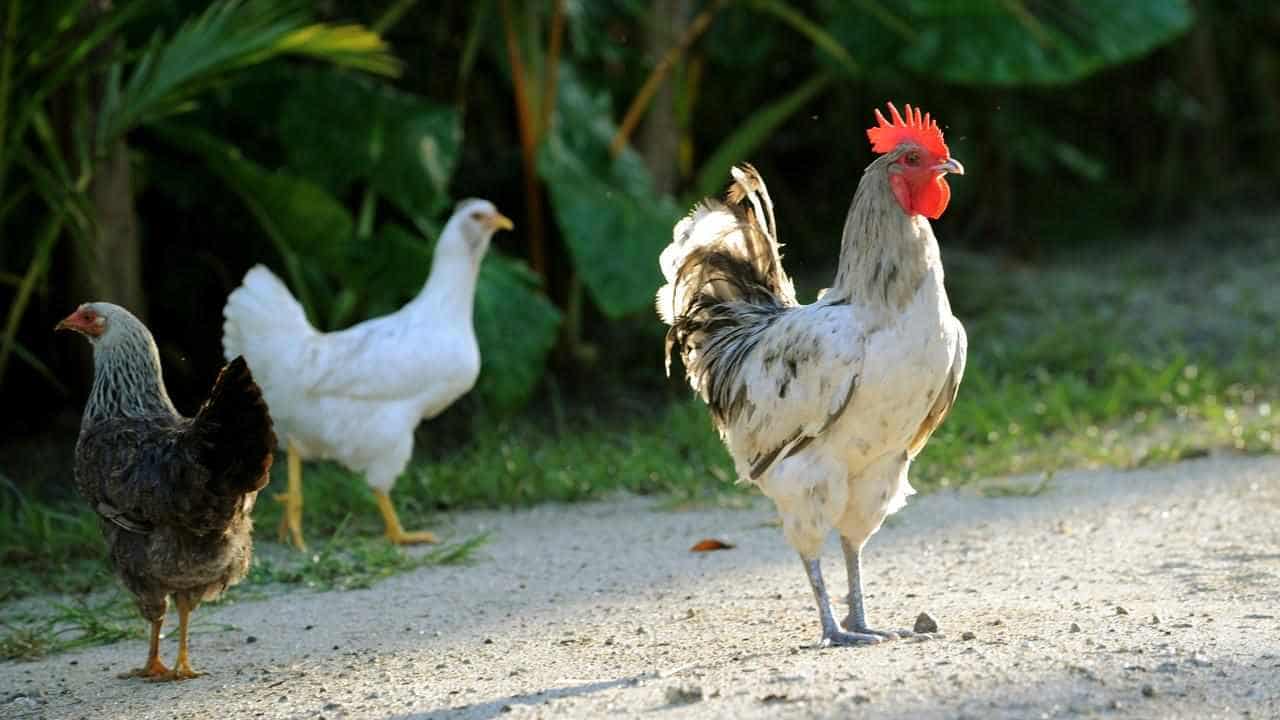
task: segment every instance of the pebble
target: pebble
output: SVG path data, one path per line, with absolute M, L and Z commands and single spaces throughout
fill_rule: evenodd
M 1150 698 L 1155 696 L 1156 692 L 1153 686 L 1149 684 L 1144 684 L 1141 689 L 1141 694 L 1145 697 Z
M 975 640 L 976 636 L 972 631 L 966 631 L 961 634 L 961 640 L 966 641 Z
M 1120 615 L 1127 615 L 1130 613 L 1124 607 L 1120 606 L 1116 606 L 1115 610 L 1115 614 L 1119 616 Z
M 1077 623 L 1073 622 L 1069 628 L 1069 632 L 1073 633 L 1077 633 L 1081 632 L 1081 627 Z
M 938 626 L 936 620 L 926 612 L 921 612 L 916 618 L 913 630 L 917 633 L 930 633 L 938 631 Z
M 701 687 L 693 684 L 683 684 L 679 685 L 673 685 L 666 688 L 665 695 L 667 703 L 671 705 L 679 705 L 695 703 L 703 700 L 703 691 Z

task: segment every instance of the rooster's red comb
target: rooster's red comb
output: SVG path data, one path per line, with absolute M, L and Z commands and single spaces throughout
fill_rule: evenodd
M 913 109 L 910 104 L 906 104 L 906 120 L 901 116 L 891 101 L 888 105 L 892 122 L 887 121 L 879 109 L 874 110 L 878 125 L 867 130 L 867 134 L 872 144 L 872 150 L 876 153 L 886 153 L 891 151 L 901 143 L 908 140 L 919 145 L 934 155 L 941 158 L 949 157 L 949 151 L 943 139 L 943 135 L 935 120 L 927 113 L 922 114 L 919 108 Z

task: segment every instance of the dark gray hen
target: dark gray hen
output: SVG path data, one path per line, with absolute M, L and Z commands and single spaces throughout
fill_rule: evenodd
M 75 465 L 77 489 L 99 515 L 114 570 L 136 599 L 141 615 L 151 623 L 150 649 L 146 665 L 123 675 L 177 681 L 198 676 L 188 660 L 187 630 L 190 612 L 204 601 L 214 599 L 246 575 L 252 553 L 252 509 L 258 492 L 267 484 L 276 442 L 268 409 L 243 358 L 237 358 L 222 369 L 208 399 L 192 419 L 181 416 L 170 401 L 162 379 L 158 351 L 149 330 L 124 308 L 107 303 L 85 303 L 56 327 L 80 332 L 94 345 L 94 381 L 82 420 Z M 177 661 L 171 670 L 160 661 L 158 644 L 169 596 L 173 596 L 179 612 L 180 642 Z

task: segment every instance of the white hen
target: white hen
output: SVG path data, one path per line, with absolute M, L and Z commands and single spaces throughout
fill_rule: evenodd
M 223 343 L 227 357 L 243 355 L 254 372 L 288 452 L 288 492 L 278 497 L 286 506 L 281 528 L 298 548 L 305 548 L 301 527 L 302 500 L 301 459 L 332 459 L 365 476 L 375 493 L 392 543 L 436 542 L 431 532 L 405 532 L 388 494 L 412 455 L 414 430 L 420 421 L 437 415 L 474 386 L 481 364 L 472 321 L 474 295 L 479 267 L 495 230 L 512 228 L 512 223 L 484 199 L 461 202 L 438 239 L 428 280 L 418 296 L 396 313 L 372 319 L 338 332 L 320 333 L 308 323 L 303 309 L 282 282 L 263 265 L 249 269 L 241 286 L 231 293 L 226 304 Z
M 937 125 L 908 106 L 905 122 L 890 104 L 893 124 L 883 120 L 868 132 L 875 151 L 883 154 L 864 171 L 845 223 L 837 275 L 832 288 L 811 305 L 799 305 L 781 265 L 772 205 L 761 177 L 750 165 L 735 169 L 727 203 L 707 200 L 676 226 L 672 242 L 659 261 L 668 283 L 658 292 L 658 313 L 668 325 L 667 361 L 673 349 L 681 354 L 690 384 L 707 403 L 742 480 L 756 484 L 777 505 L 786 538 L 802 557 L 818 607 L 824 644 L 874 643 L 897 634 L 870 629 L 866 624 L 861 587 L 861 549 L 886 516 L 901 507 L 912 490 L 907 480 L 908 466 L 951 407 L 964 369 L 966 341 L 962 325 L 950 312 L 937 243 L 926 217 L 940 217 L 950 195 L 942 175 L 964 171 L 950 156 Z M 825 536 L 834 528 L 841 536 L 848 570 L 850 610 L 842 631 L 835 625 L 818 560 Z

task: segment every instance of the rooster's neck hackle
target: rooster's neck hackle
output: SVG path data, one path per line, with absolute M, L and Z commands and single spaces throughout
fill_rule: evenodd
M 111 326 L 110 331 L 97 341 L 94 348 L 94 381 L 82 420 L 82 429 L 99 421 L 114 418 L 178 414 L 164 387 L 158 349 L 149 331 L 136 318 L 117 316 L 109 319 Z
M 938 266 L 939 251 L 929 223 L 923 216 L 905 214 L 895 198 L 888 180 L 888 167 L 897 156 L 886 154 L 869 165 L 858 186 L 845 222 L 838 271 L 832 287 L 825 298 L 831 301 L 843 301 L 888 311 L 901 310 L 914 295 L 931 266 Z

